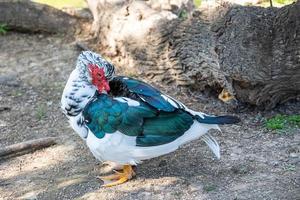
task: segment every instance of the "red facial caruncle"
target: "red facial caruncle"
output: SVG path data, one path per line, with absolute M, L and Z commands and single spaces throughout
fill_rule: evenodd
M 100 94 L 104 89 L 107 92 L 111 91 L 110 90 L 109 84 L 105 76 L 104 69 L 99 67 L 95 64 L 89 64 L 88 67 L 90 74 L 90 75 L 92 79 L 92 83 L 97 89 Z

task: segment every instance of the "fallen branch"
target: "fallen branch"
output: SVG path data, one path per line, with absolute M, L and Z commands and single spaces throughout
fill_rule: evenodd
M 18 155 L 27 153 L 31 152 L 44 148 L 48 147 L 57 143 L 56 141 L 57 137 L 45 137 L 47 138 L 43 138 L 31 140 L 15 144 L 2 148 L 0 148 L 0 157 L 3 157 L 10 156 L 13 154 Z

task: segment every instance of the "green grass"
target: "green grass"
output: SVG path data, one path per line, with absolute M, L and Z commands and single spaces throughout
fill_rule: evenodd
M 83 8 L 87 7 L 87 6 L 84 0 L 32 0 L 35 2 L 49 5 L 59 9 L 61 9 L 65 7 Z
M 23 95 L 23 92 L 21 90 L 17 89 L 16 90 L 12 90 L 10 94 L 14 97 L 19 97 Z
M 183 9 L 179 14 L 179 18 L 181 19 L 185 19 L 189 16 L 188 15 L 187 11 Z
M 45 118 L 46 117 L 47 109 L 46 105 L 42 104 L 43 105 L 39 105 L 36 110 L 36 118 L 39 120 L 41 120 Z
M 203 190 L 207 192 L 213 191 L 217 189 L 217 186 L 213 184 L 209 184 L 211 185 L 207 185 L 203 187 Z
M 300 115 L 276 115 L 276 116 L 269 119 L 267 119 L 265 124 L 268 129 L 273 130 L 279 130 L 286 129 L 292 127 L 300 127 Z
M 284 167 L 285 171 L 296 171 L 296 166 L 291 164 L 288 165 Z
M 286 5 L 296 2 L 295 0 L 273 0 L 273 3 L 282 4 L 282 5 Z
M 0 23 L 0 35 L 3 35 L 7 33 L 8 29 L 6 24 L 4 24 Z
M 202 0 L 195 0 L 193 1 L 196 8 L 199 8 L 201 4 Z

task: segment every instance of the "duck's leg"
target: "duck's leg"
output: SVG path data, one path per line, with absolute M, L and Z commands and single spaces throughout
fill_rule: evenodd
M 121 184 L 131 179 L 135 176 L 135 173 L 131 165 L 124 165 L 123 167 L 123 171 L 121 172 L 115 171 L 115 174 L 106 176 L 104 176 L 98 177 L 102 180 L 115 181 L 104 185 L 102 186 L 106 187 L 109 187 Z

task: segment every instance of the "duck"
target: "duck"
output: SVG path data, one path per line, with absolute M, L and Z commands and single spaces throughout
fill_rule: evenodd
M 194 140 L 200 139 L 205 142 L 216 157 L 220 159 L 220 148 L 218 142 L 208 131 L 212 129 L 220 130 L 219 125 L 228 124 L 235 124 L 241 121 L 238 117 L 229 115 L 219 116 L 204 113 L 190 109 L 180 101 L 166 94 L 149 84 L 141 80 L 125 76 L 115 76 L 115 66 L 109 62 L 100 55 L 91 51 L 82 51 L 78 57 L 75 68 L 71 73 L 62 94 L 61 103 L 61 107 L 71 126 L 74 130 L 84 141 L 95 158 L 100 161 L 113 163 L 116 168 L 121 170 L 115 171 L 112 175 L 98 177 L 107 183 L 103 186 L 109 187 L 121 184 L 131 179 L 136 175 L 135 170 L 135 166 L 146 160 L 168 154 L 175 151 L 181 146 Z

